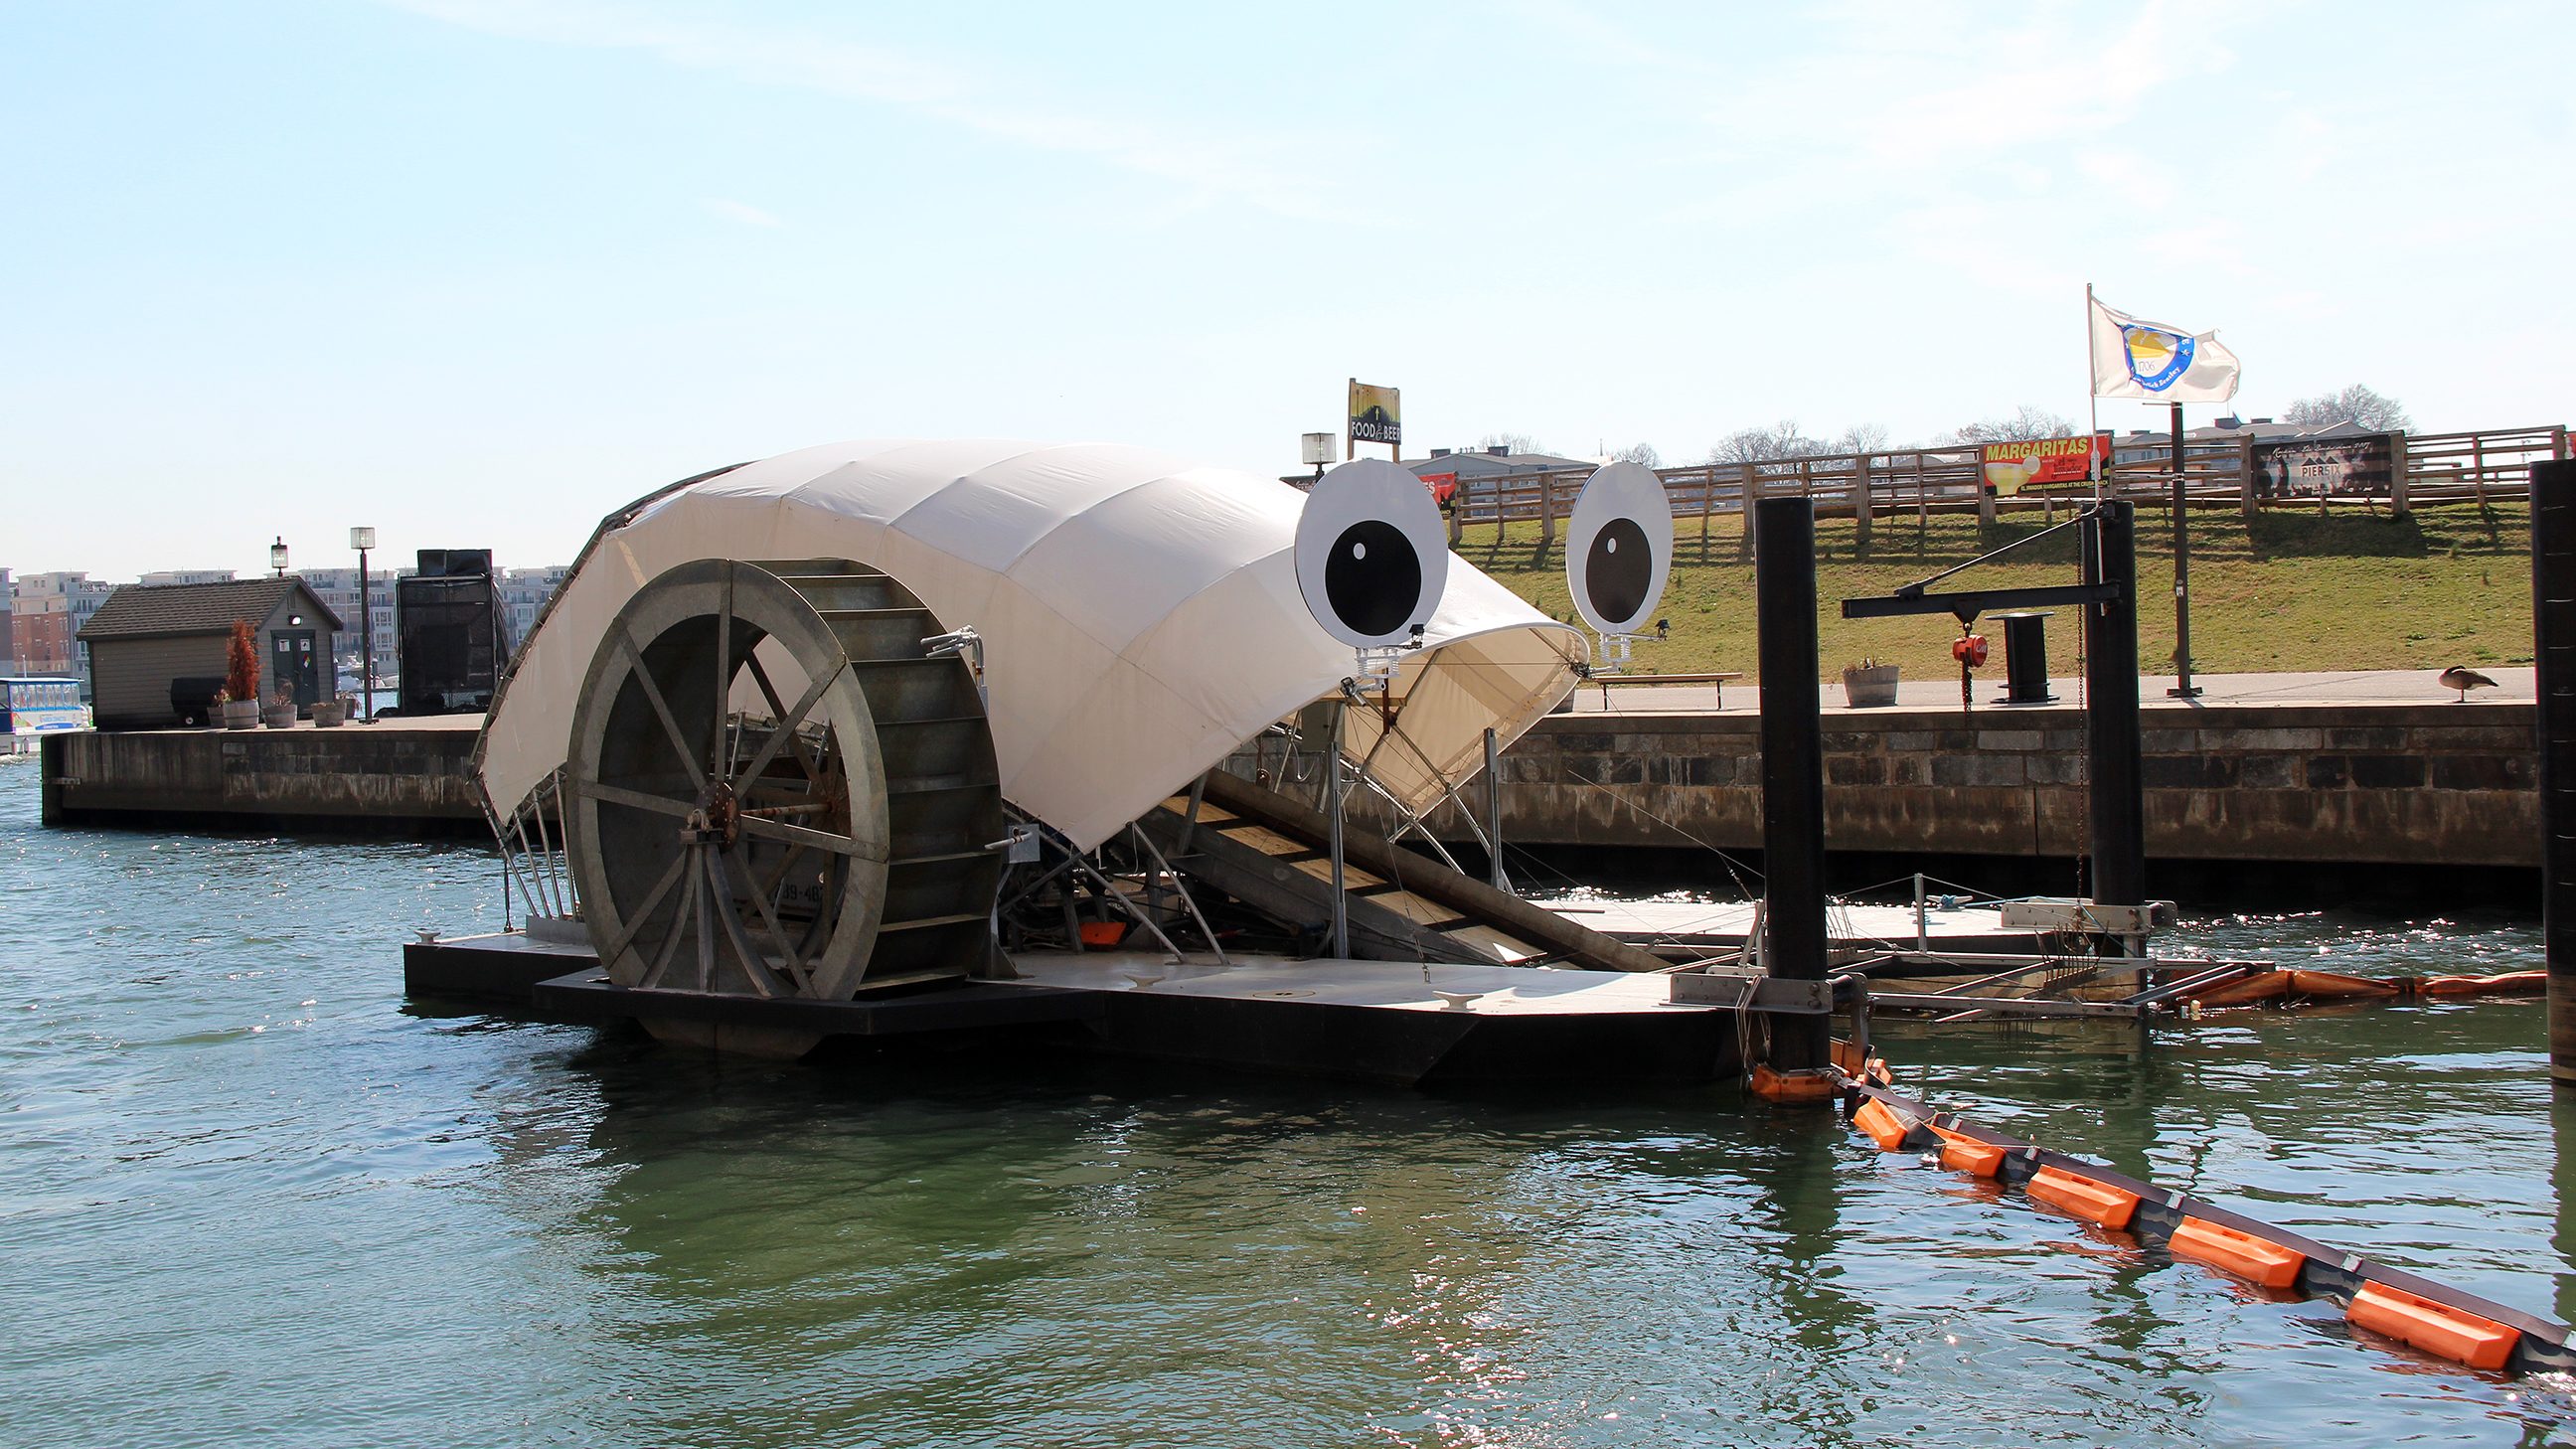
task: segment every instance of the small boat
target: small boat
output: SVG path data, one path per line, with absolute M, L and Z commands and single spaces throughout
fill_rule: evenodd
M 80 702 L 80 680 L 61 676 L 0 676 L 0 756 L 35 753 L 42 734 L 89 729 L 91 724 L 90 709 Z

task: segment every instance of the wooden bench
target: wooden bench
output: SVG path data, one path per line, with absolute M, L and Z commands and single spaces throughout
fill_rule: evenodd
M 1717 707 L 1723 709 L 1723 687 L 1726 682 L 1744 678 L 1742 672 L 1713 672 L 1705 673 L 1629 674 L 1595 674 L 1590 682 L 1601 688 L 1603 708 L 1609 707 L 1609 687 L 1614 684 L 1627 685 L 1712 685 L 1717 687 Z

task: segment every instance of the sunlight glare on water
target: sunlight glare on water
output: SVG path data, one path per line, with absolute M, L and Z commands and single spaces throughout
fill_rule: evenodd
M 404 1004 L 397 948 L 416 925 L 459 934 L 500 924 L 494 861 L 466 847 L 39 830 L 32 764 L 0 772 L 0 1444 L 787 1445 L 2534 1444 L 2570 1433 L 2570 1384 L 2478 1375 L 2354 1343 L 2331 1304 L 2277 1301 L 1868 1144 L 1822 1113 L 1767 1110 L 1727 1089 L 1456 1097 L 1045 1057 L 820 1067 L 727 1063 L 660 1050 L 632 1035 Z M 2229 1015 L 2153 1035 L 2069 1027 L 1885 1030 L 1904 1081 L 1985 1120 L 2549 1315 L 2571 1306 L 2561 1158 L 2576 1126 L 2545 1085 L 2536 1002 Z M 2187 943 L 2361 971 L 2502 970 L 2537 962 L 2536 922 L 2506 917 L 2413 923 L 2296 914 L 2193 922 Z

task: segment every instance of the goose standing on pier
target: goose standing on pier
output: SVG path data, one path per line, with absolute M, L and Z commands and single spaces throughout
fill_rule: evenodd
M 2464 702 L 2468 690 L 2475 688 L 2497 688 L 2496 680 L 2465 667 L 2456 665 L 2447 668 L 2438 675 L 2440 685 L 2460 691 L 2456 702 Z

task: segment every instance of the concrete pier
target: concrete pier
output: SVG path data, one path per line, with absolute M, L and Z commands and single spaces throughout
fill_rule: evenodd
M 2167 702 L 2156 680 L 2142 681 L 2147 851 L 2152 860 L 2325 865 L 2504 867 L 2530 871 L 2539 865 L 2536 717 L 2529 668 L 2491 668 L 2503 687 L 2457 704 L 2425 676 L 2200 676 L 2212 693 L 2199 703 Z M 47 824 L 295 830 L 480 838 L 485 834 L 469 768 L 477 716 L 322 729 L 51 735 L 44 746 L 43 812 Z M 1826 847 L 1837 854 L 2070 859 L 2085 848 L 2084 721 L 2074 680 L 2062 681 L 2055 705 L 1958 707 L 1955 684 L 1934 683 L 1893 708 L 1845 709 L 1828 685 L 1824 715 Z M 1758 692 L 1738 685 L 1717 709 L 1713 690 L 1617 689 L 1613 709 L 1549 716 L 1501 757 L 1504 837 L 1515 845 L 1757 850 L 1761 839 Z M 1465 821 L 1438 814 L 1433 825 L 1453 841 L 1472 839 Z M 1231 767 L 1248 778 L 1261 766 L 1248 750 Z
M 2531 705 L 2283 705 L 2143 710 L 2146 845 L 2150 859 L 2537 866 L 2538 808 Z M 2086 848 L 2085 729 L 2080 709 L 2036 706 L 1963 715 L 1954 704 L 1945 711 L 1898 708 L 1830 713 L 1824 727 L 1827 847 L 1837 852 L 2072 858 Z M 1758 719 L 1734 712 L 1550 717 L 1503 757 L 1502 830 L 1513 844 L 1757 848 L 1761 840 Z M 1467 839 L 1463 823 L 1434 819 L 1449 838 Z
M 186 730 L 110 733 L 76 732 L 45 736 L 40 766 L 42 822 L 49 826 L 116 825 L 129 827 L 313 831 L 417 838 L 439 836 L 488 838 L 470 763 L 481 715 L 389 720 L 330 729 Z
M 2200 702 L 2168 701 L 2155 678 L 2141 680 L 2146 851 L 2153 862 L 2537 868 L 2540 806 L 2530 668 L 2490 668 L 2502 687 L 2458 704 L 2425 673 L 2336 676 L 2200 676 L 2212 692 Z M 2086 727 L 2077 680 L 2057 681 L 2058 704 L 1960 708 L 1954 683 L 1911 684 L 1897 707 L 1843 708 L 1829 685 L 1823 718 L 1827 848 L 1838 855 L 2071 860 L 2086 850 Z M 1606 712 L 1595 689 L 1578 692 L 1579 710 L 1545 718 L 1501 759 L 1504 839 L 1517 846 L 1756 850 L 1761 843 L 1759 692 L 1739 685 L 1725 692 L 1683 687 L 1617 689 Z M 1471 840 L 1464 822 L 1444 809 L 1431 822 L 1446 840 Z M 1229 767 L 1247 774 L 1260 766 L 1248 751 Z

